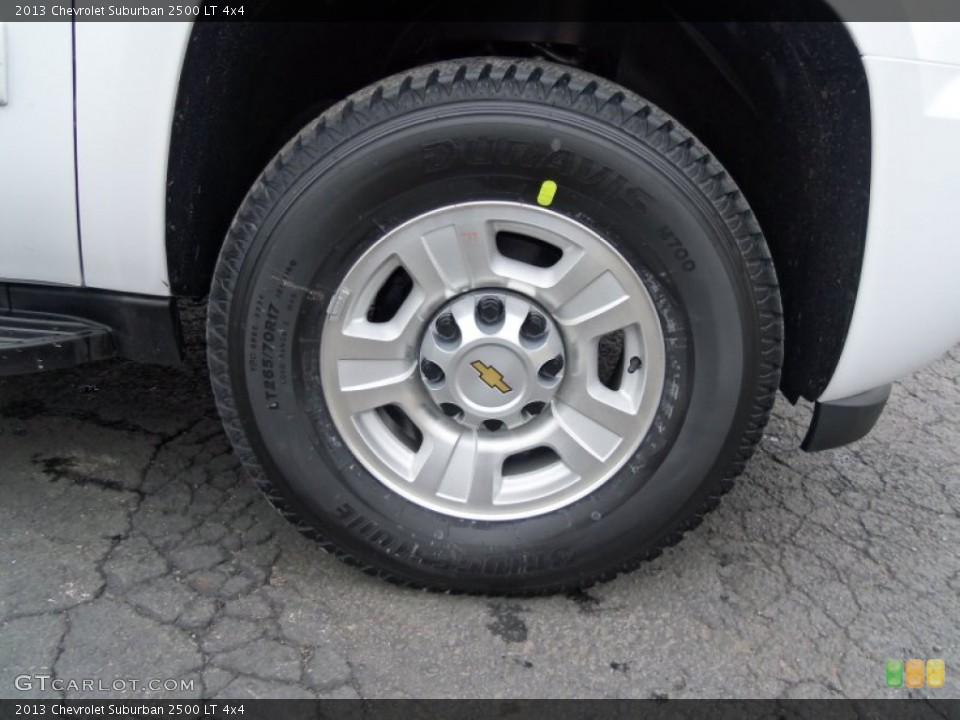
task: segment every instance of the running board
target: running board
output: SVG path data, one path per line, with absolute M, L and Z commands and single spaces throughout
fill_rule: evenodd
M 52 313 L 5 309 L 0 308 L 0 376 L 11 375 L 72 367 L 82 363 L 113 357 L 117 354 L 111 331 L 108 327 L 85 319 Z

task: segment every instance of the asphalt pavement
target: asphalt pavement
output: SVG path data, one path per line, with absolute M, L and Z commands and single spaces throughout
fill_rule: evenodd
M 168 368 L 117 361 L 0 381 L 0 698 L 322 697 L 607 697 L 960 697 L 960 348 L 897 385 L 874 434 L 851 447 L 810 455 L 798 450 L 812 410 L 779 400 L 755 460 L 719 509 L 681 543 L 641 569 L 583 593 L 528 601 L 455 596 L 400 589 L 362 574 L 321 551 L 280 518 L 245 478 L 221 430 L 206 375 L 200 310 L 187 307 L 188 359 L 182 367 Z M 884 662 L 892 658 L 945 659 L 947 684 L 941 689 L 886 688 Z

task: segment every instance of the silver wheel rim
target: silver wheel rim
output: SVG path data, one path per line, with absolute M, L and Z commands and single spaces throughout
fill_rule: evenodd
M 452 516 L 486 520 L 507 520 L 536 516 L 564 507 L 596 490 L 629 460 L 652 425 L 664 386 L 665 354 L 663 333 L 654 303 L 634 269 L 609 243 L 579 222 L 539 206 L 492 201 L 450 205 L 416 217 L 386 234 L 355 262 L 330 303 L 321 339 L 321 385 L 332 420 L 352 455 L 383 485 L 420 506 Z M 553 247 L 557 259 L 546 267 L 505 254 L 497 244 L 498 233 L 513 233 Z M 367 315 L 385 284 L 399 269 L 407 275 L 409 291 L 388 319 Z M 610 379 L 600 376 L 601 342 L 613 338 L 622 346 L 621 361 Z M 530 313 L 542 313 L 548 327 L 544 337 L 531 342 L 520 331 Z M 476 306 L 486 297 L 500 300 L 502 316 L 496 323 L 486 323 Z M 459 345 L 436 335 L 443 315 L 455 316 L 460 334 Z M 558 357 L 556 361 L 545 379 L 539 372 L 545 362 Z

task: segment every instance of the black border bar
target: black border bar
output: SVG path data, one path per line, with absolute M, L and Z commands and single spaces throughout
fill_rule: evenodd
M 246 720 L 291 720 L 323 718 L 329 720 L 572 720 L 672 720 L 679 717 L 688 720 L 854 720 L 937 720 L 960 717 L 960 700 L 671 700 L 325 700 L 155 700 L 114 699 L 93 701 L 0 700 L 0 720 L 30 717 L 113 718 L 174 717 L 183 720 L 220 720 L 225 717 Z
M 554 0 L 485 0 L 479 3 L 460 0 L 316 0 L 312 2 L 291 2 L 282 0 L 79 0 L 0 0 L 0 21 L 47 21 L 51 22 L 88 21 L 217 21 L 236 22 L 265 21 L 308 21 L 425 20 L 476 22 L 498 20 L 537 21 L 666 21 L 680 19 L 691 21 L 827 21 L 839 19 L 853 21 L 960 21 L 960 2 L 956 0 Z

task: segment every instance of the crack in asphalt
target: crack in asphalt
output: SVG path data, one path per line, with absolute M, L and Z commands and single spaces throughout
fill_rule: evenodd
M 798 450 L 811 410 L 778 401 L 762 444 L 747 471 L 716 512 L 678 546 L 616 581 L 567 595 L 514 602 L 403 590 L 362 575 L 324 553 L 281 520 L 244 476 L 219 425 L 206 378 L 201 303 L 184 309 L 187 361 L 180 369 L 110 361 L 78 369 L 0 380 L 0 476 L 6 501 L 0 507 L 0 691 L 13 697 L 101 697 L 78 690 L 15 693 L 11 679 L 19 674 L 49 672 L 55 678 L 184 678 L 195 683 L 185 691 L 127 693 L 132 697 L 646 697 L 907 697 L 907 692 L 883 687 L 885 658 L 942 657 L 955 665 L 960 641 L 955 602 L 960 588 L 960 496 L 960 348 L 896 386 L 875 433 L 854 446 L 810 456 Z M 949 671 L 945 689 L 909 691 L 915 697 L 959 697 L 960 686 Z

